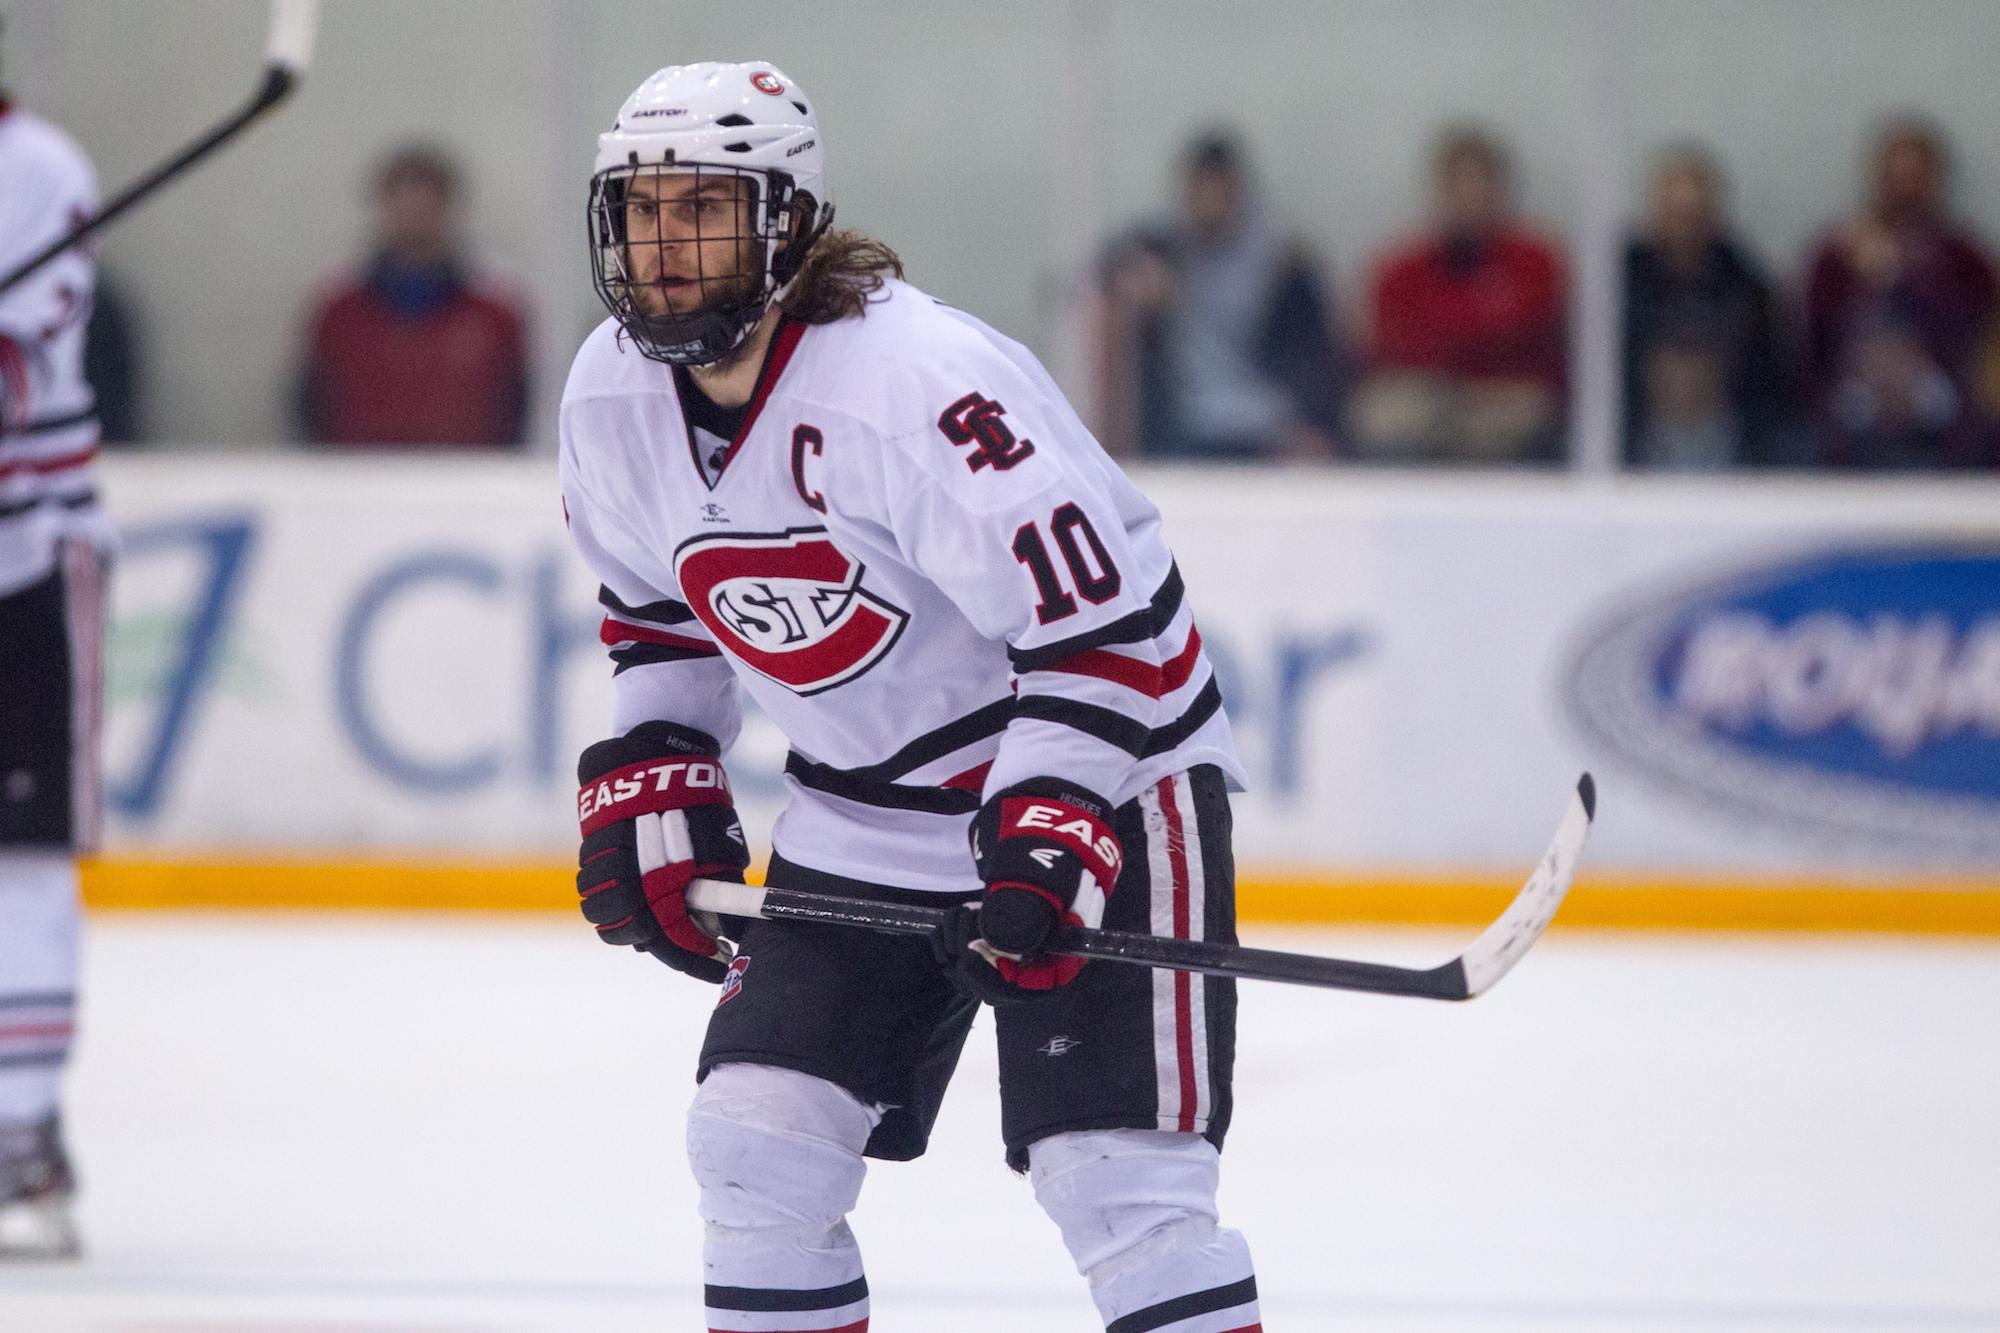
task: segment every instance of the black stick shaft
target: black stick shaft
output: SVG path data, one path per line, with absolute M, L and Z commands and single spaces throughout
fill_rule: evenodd
M 126 188 L 97 213 L 23 262 L 0 280 L 0 296 L 10 290 L 54 258 L 84 240 L 238 134 L 255 119 L 286 96 L 295 82 L 292 71 L 276 65 L 269 68 L 262 86 L 250 102 L 197 141 Z
M 1248 980 L 1263 980 L 1334 989 L 1451 1000 L 1468 998 L 1464 969 L 1455 961 L 1433 969 L 1414 969 L 1252 948 L 1225 942 L 1178 939 L 1140 934 L 1066 927 L 1059 930 L 1050 953 Z M 954 913 L 970 909 L 882 903 L 779 889 L 764 890 L 761 913 L 767 919 L 856 927 L 896 933 L 933 934 L 949 930 Z
M 765 888 L 760 915 L 767 919 L 849 926 L 895 933 L 928 934 L 941 931 L 948 927 L 956 907 L 935 907 L 877 902 L 789 890 Z
M 1051 952 L 1239 979 L 1273 981 L 1323 988 L 1451 1000 L 1469 998 L 1463 968 L 1455 961 L 1436 968 L 1417 969 L 1247 947 L 1237 944 L 1065 927 L 1059 930 Z
M 1594 815 L 1597 794 L 1590 774 L 1582 774 L 1552 844 L 1504 912 L 1465 950 L 1445 965 L 1424 969 L 1249 948 L 1227 941 L 1192 940 L 1063 926 L 1055 934 L 1049 953 L 1240 979 L 1264 980 L 1332 989 L 1456 1001 L 1484 992 L 1504 977 L 1541 935 L 1568 891 Z M 689 906 L 698 912 L 833 925 L 930 936 L 950 950 L 966 947 L 976 929 L 975 907 L 969 902 L 936 906 L 887 903 L 697 878 L 688 890 Z

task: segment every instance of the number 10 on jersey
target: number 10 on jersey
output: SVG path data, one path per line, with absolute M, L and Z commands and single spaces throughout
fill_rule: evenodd
M 1085 512 L 1074 501 L 1058 507 L 1047 522 L 1048 531 L 1062 557 L 1075 592 L 1093 604 L 1101 604 L 1118 595 L 1123 579 Z M 1016 531 L 1011 547 L 1012 554 L 1031 574 L 1040 599 L 1036 611 L 1039 623 L 1048 624 L 1074 614 L 1079 609 L 1075 598 L 1066 588 L 1051 556 L 1040 523 L 1025 523 Z

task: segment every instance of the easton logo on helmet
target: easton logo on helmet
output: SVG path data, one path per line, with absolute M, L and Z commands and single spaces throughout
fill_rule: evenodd
M 761 535 L 720 534 L 688 540 L 676 551 L 675 570 L 679 585 L 695 613 L 725 651 L 750 668 L 801 695 L 811 695 L 855 679 L 888 652 L 909 621 L 909 613 L 866 591 L 861 585 L 866 568 L 837 548 L 821 527 Z
M 782 80 L 772 71 L 759 71 L 751 76 L 751 84 L 765 94 L 775 96 L 783 95 L 785 85 Z

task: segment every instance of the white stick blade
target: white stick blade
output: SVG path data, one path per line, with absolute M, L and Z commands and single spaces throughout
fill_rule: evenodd
M 273 0 L 271 28 L 266 61 L 296 75 L 304 72 L 310 64 L 315 43 L 319 13 L 319 0 Z
M 1469 997 L 1479 995 L 1500 980 L 1535 943 L 1555 915 L 1569 889 L 1592 822 L 1595 803 L 1595 786 L 1589 774 L 1584 774 L 1552 842 L 1526 884 L 1501 917 L 1486 929 L 1461 957 Z

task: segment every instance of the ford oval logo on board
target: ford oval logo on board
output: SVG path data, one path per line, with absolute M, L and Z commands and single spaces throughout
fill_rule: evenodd
M 1938 860 L 2000 862 L 2000 548 L 1935 544 L 1836 550 L 1750 568 L 1707 585 L 1653 593 L 1601 622 L 1575 657 L 1570 703 L 1582 727 L 1617 757 L 1686 791 L 1726 802 L 1741 812 L 1860 835 Z

